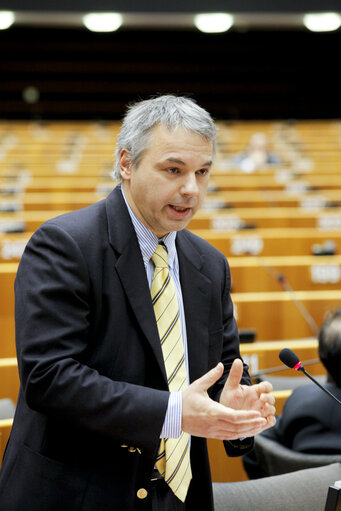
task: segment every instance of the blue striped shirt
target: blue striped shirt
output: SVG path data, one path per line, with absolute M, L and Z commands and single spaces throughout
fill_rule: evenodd
M 154 264 L 151 259 L 160 241 L 163 241 L 167 249 L 169 271 L 175 285 L 177 294 L 181 323 L 183 341 L 187 371 L 187 379 L 188 377 L 188 361 L 187 338 L 184 309 L 179 274 L 179 265 L 175 242 L 177 232 L 170 232 L 160 240 L 155 234 L 142 223 L 129 206 L 122 187 L 121 188 L 122 193 L 136 233 L 145 266 L 149 287 L 151 287 L 152 280 L 154 272 Z M 182 392 L 171 392 L 169 399 L 163 427 L 160 434 L 160 438 L 178 438 L 181 433 L 182 407 Z

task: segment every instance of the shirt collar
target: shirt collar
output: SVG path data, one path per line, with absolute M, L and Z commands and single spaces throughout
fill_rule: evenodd
M 168 255 L 168 264 L 171 269 L 173 268 L 175 262 L 176 250 L 175 239 L 176 241 L 176 231 L 170 232 L 160 239 L 147 227 L 140 220 L 133 211 L 129 205 L 121 185 L 121 191 L 134 227 L 138 240 L 144 263 L 146 265 L 148 264 L 160 241 L 163 241 L 167 249 Z

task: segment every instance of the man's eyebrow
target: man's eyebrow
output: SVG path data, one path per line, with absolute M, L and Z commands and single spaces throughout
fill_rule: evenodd
M 181 165 L 185 165 L 185 162 L 184 162 L 180 159 L 173 157 L 175 158 L 171 157 L 168 157 L 170 158 L 166 158 L 165 162 L 167 162 L 176 163 Z
M 186 163 L 182 161 L 183 160 L 176 158 L 170 157 L 166 159 L 165 162 L 169 162 L 174 163 L 181 165 L 186 165 Z M 208 167 L 212 166 L 213 161 L 211 160 L 209 160 L 203 164 L 202 167 Z

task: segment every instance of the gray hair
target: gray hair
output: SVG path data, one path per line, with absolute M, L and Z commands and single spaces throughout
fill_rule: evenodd
M 121 177 L 119 163 L 119 157 L 122 149 L 126 149 L 130 154 L 132 164 L 137 167 L 142 159 L 143 153 L 148 147 L 151 130 L 159 124 L 165 125 L 168 129 L 175 130 L 180 127 L 184 128 L 189 131 L 196 133 L 212 143 L 214 155 L 216 140 L 216 127 L 210 114 L 193 100 L 189 98 L 170 95 L 164 95 L 150 99 L 141 101 L 129 106 L 121 127 L 116 146 L 116 160 L 112 175 L 117 181 L 122 181 Z

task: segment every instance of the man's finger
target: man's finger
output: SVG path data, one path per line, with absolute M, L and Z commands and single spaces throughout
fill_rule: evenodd
M 225 385 L 226 390 L 232 391 L 233 390 L 237 389 L 240 383 L 243 373 L 243 364 L 241 360 L 239 359 L 235 359 L 231 367 L 228 378 Z
M 269 393 L 273 391 L 273 387 L 271 383 L 267 381 L 263 381 L 258 384 L 256 384 L 253 386 L 259 395 L 260 395 L 263 393 Z
M 197 386 L 202 391 L 206 391 L 215 383 L 221 378 L 224 368 L 223 364 L 220 361 L 216 366 L 201 377 L 191 384 Z

